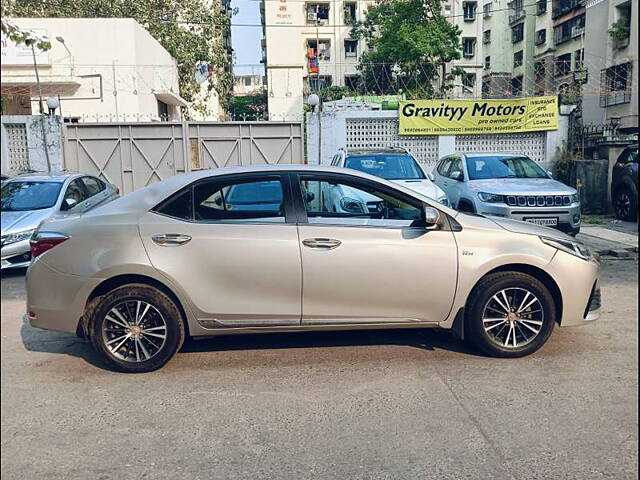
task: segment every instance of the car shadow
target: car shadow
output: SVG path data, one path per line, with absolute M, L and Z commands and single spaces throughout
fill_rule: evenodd
M 377 346 L 406 346 L 428 351 L 444 350 L 474 356 L 482 356 L 450 333 L 433 329 L 396 329 L 392 330 L 370 330 L 280 333 L 223 335 L 195 340 L 187 339 L 179 353 L 183 354 L 229 351 L 254 350 L 281 350 L 311 348 Z M 24 320 L 21 329 L 21 336 L 23 344 L 27 350 L 31 351 L 75 356 L 98 368 L 105 370 L 111 370 L 95 351 L 87 340 L 79 338 L 73 334 L 41 330 L 32 327 Z

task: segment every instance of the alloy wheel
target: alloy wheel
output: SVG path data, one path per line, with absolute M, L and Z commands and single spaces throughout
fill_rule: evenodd
M 631 199 L 628 193 L 624 189 L 616 195 L 615 208 L 618 218 L 625 219 L 629 217 L 631 206 Z
M 482 315 L 483 328 L 492 342 L 503 348 L 514 349 L 522 347 L 535 339 L 542 329 L 544 321 L 544 310 L 541 302 L 535 294 L 525 288 L 505 288 L 493 295 L 485 304 Z
M 102 324 L 102 335 L 105 346 L 114 357 L 129 362 L 143 362 L 152 358 L 163 349 L 167 336 L 167 324 L 157 308 L 149 303 L 141 300 L 128 300 L 119 303 L 109 310 Z

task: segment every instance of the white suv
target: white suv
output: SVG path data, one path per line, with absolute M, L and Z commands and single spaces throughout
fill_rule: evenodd
M 435 184 L 433 174 L 425 173 L 420 165 L 412 155 L 405 149 L 401 147 L 389 147 L 387 148 L 349 150 L 341 147 L 332 158 L 331 165 L 345 168 L 349 168 L 380 177 L 404 186 L 433 199 L 447 206 L 450 205 L 446 194 L 439 186 Z M 342 205 L 336 205 L 336 212 L 345 211 Z M 353 199 L 362 201 L 366 205 L 369 199 Z M 340 199 L 345 197 L 341 194 Z

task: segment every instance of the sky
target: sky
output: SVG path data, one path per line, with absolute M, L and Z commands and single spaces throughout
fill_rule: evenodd
M 232 45 L 234 50 L 235 62 L 233 70 L 233 74 L 259 74 L 263 73 L 263 68 L 260 64 L 261 56 L 261 51 L 262 27 L 233 27 L 237 24 L 260 24 L 260 12 L 259 8 L 260 4 L 260 0 L 232 0 L 231 5 L 233 9 L 238 8 L 238 13 L 232 19 Z

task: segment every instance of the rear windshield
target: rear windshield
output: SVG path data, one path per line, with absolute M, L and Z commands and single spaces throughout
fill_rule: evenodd
M 62 186 L 60 182 L 17 181 L 16 181 L 13 181 L 3 184 L 0 196 L 2 211 L 22 211 L 35 210 L 49 208 L 55 205 Z
M 524 156 L 520 157 L 506 156 L 482 156 L 478 157 L 467 157 L 467 167 L 470 180 L 503 178 L 548 178 L 547 172 L 531 159 Z
M 377 154 L 373 155 L 363 155 L 349 156 L 345 162 L 345 167 L 360 171 L 389 180 L 425 179 L 426 176 L 415 160 L 411 156 L 404 154 Z

